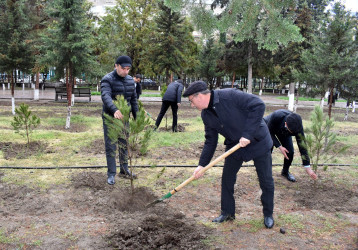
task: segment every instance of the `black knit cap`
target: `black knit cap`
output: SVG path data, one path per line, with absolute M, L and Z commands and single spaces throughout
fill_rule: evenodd
M 119 56 L 116 61 L 116 62 L 117 65 L 121 65 L 123 67 L 131 67 L 132 65 L 132 61 L 130 57 L 128 56 Z
M 297 133 L 302 131 L 303 129 L 302 121 L 301 116 L 295 113 L 292 113 L 287 116 L 286 121 L 288 129 L 294 134 L 298 134 Z
M 136 74 L 135 77 L 138 78 L 142 79 L 142 75 L 140 74 Z
M 187 97 L 194 94 L 201 92 L 205 90 L 207 90 L 207 84 L 203 81 L 202 81 L 198 80 L 200 81 L 195 81 L 191 83 L 184 93 L 183 96 L 183 97 Z

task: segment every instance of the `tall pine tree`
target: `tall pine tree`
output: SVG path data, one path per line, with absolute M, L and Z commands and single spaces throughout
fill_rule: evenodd
M 315 95 L 320 94 L 322 100 L 326 91 L 328 90 L 332 99 L 335 90 L 342 92 L 344 94 L 349 91 L 348 84 L 352 82 L 357 82 L 357 43 L 355 40 L 355 32 L 356 22 L 349 11 L 348 13 L 342 4 L 336 3 L 333 8 L 332 13 L 321 25 L 320 33 L 316 35 L 312 44 L 312 49 L 307 51 L 303 52 L 302 59 L 304 63 L 304 67 L 299 75 L 311 87 L 310 94 Z M 331 111 L 332 101 L 330 98 L 328 114 L 331 118 Z
M 118 1 L 116 6 L 109 9 L 107 15 L 102 18 L 99 23 L 100 25 L 98 29 L 98 42 L 100 43 L 101 51 L 101 61 L 105 62 L 107 70 L 113 67 L 113 61 L 121 54 L 125 54 L 131 57 L 132 63 L 131 74 L 142 73 L 153 75 L 152 66 L 152 59 L 149 50 L 148 44 L 150 44 L 153 38 L 153 32 L 155 25 L 153 18 L 157 12 L 156 0 L 133 0 L 131 1 Z
M 15 99 L 14 95 L 15 91 L 15 85 L 17 78 L 16 71 L 19 70 L 23 72 L 28 72 L 32 67 L 34 62 L 29 44 L 28 33 L 29 35 L 29 22 L 26 11 L 25 5 L 23 0 L 0 0 L 0 71 L 6 72 L 11 82 L 12 109 L 12 113 L 15 114 Z
M 40 48 L 46 53 L 40 63 L 51 65 L 56 67 L 56 75 L 61 76 L 66 75 L 66 81 L 68 109 L 65 129 L 70 129 L 71 107 L 72 103 L 71 100 L 73 97 L 72 93 L 75 77 L 81 77 L 81 73 L 85 72 L 89 73 L 96 68 L 94 58 L 92 54 L 91 45 L 92 26 L 90 26 L 90 20 L 89 7 L 84 0 L 54 0 L 48 7 L 48 13 L 51 18 L 51 22 L 48 27 L 43 36 L 43 46 Z
M 186 0 L 177 1 L 171 0 L 165 0 L 166 4 L 171 7 L 180 8 L 184 3 L 191 2 L 190 10 L 192 19 L 198 28 L 205 34 L 211 34 L 214 30 L 218 30 L 223 33 L 230 32 L 236 42 L 247 41 L 248 88 L 248 92 L 252 93 L 253 51 L 253 46 L 257 45 L 259 50 L 263 48 L 267 50 L 273 51 L 277 49 L 279 45 L 285 46 L 291 41 L 301 41 L 302 37 L 299 32 L 299 28 L 293 24 L 295 18 L 293 9 L 296 7 L 296 2 L 291 0 L 281 0 L 265 1 L 249 0 L 213 1 L 221 4 L 224 8 L 223 12 L 217 15 L 213 10 L 208 9 L 206 5 L 197 4 L 197 1 L 193 0 L 190 1 Z
M 175 12 L 171 9 L 167 7 L 160 1 L 159 6 L 160 10 L 158 18 L 156 19 L 157 25 L 157 33 L 156 42 L 153 48 L 154 63 L 157 69 L 160 73 L 164 73 L 166 78 L 166 82 L 169 83 L 171 79 L 171 74 L 174 73 L 180 76 L 182 65 L 185 59 L 184 50 L 185 42 L 181 39 L 186 35 L 184 27 L 184 18 L 179 12 Z

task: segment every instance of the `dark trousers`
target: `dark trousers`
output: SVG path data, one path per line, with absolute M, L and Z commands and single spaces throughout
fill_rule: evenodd
M 177 123 L 178 115 L 177 117 L 178 106 L 176 102 L 166 101 L 163 100 L 160 112 L 156 120 L 156 127 L 160 127 L 159 126 L 165 114 L 169 107 L 170 106 L 172 111 L 173 117 L 172 129 L 173 131 L 177 131 Z
M 116 173 L 116 160 L 115 160 L 117 144 L 118 144 L 119 156 L 119 162 L 121 167 L 125 165 L 127 166 L 128 164 L 128 154 L 126 140 L 118 137 L 118 141 L 116 143 L 112 143 L 112 142 L 108 136 L 108 128 L 104 121 L 105 121 L 103 117 L 103 124 L 104 134 L 105 146 L 107 165 L 108 170 L 107 171 L 107 175 L 110 176 L 114 176 Z
M 263 207 L 263 212 L 264 216 L 272 216 L 273 212 L 274 202 L 274 183 L 272 175 L 272 161 L 271 152 L 269 151 L 261 156 L 253 159 L 256 170 L 258 176 L 260 187 L 262 191 L 261 200 Z M 237 174 L 242 165 L 243 161 L 236 159 L 233 155 L 229 155 L 225 160 L 222 177 L 221 205 L 222 214 L 235 215 L 234 185 L 236 182 Z
M 292 136 L 278 136 L 279 141 L 280 141 L 282 146 L 286 148 L 289 152 L 287 155 L 289 159 L 284 158 L 284 162 L 282 172 L 286 173 L 288 172 L 290 167 L 293 160 L 294 154 L 294 149 L 293 145 Z

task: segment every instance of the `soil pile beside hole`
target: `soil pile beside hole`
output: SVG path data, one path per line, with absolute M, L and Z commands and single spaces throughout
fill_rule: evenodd
M 71 180 L 75 188 L 85 188 L 87 187 L 93 190 L 101 190 L 105 189 L 105 176 L 103 173 L 89 172 L 82 172 L 82 173 L 75 175 L 71 176 Z
M 315 188 L 312 183 L 304 182 L 299 184 L 300 193 L 295 196 L 295 201 L 300 204 L 310 209 L 321 210 L 331 212 L 339 211 L 354 212 L 358 212 L 358 193 L 335 185 L 333 182 L 322 183 L 318 183 Z
M 126 219 L 122 218 L 115 224 L 116 226 L 111 232 L 111 234 L 108 238 L 110 242 L 110 247 L 121 249 L 205 249 L 209 248 L 201 242 L 206 238 L 210 233 L 209 229 L 197 225 L 184 216 L 184 214 L 177 212 L 169 212 L 163 205 L 155 208 L 149 209 L 141 214 L 130 214 Z
M 19 144 L 21 143 L 5 142 L 0 142 L 0 151 L 3 151 L 4 157 L 7 160 L 15 158 L 18 159 L 24 159 L 28 158 L 33 155 L 38 153 L 42 153 L 46 150 L 47 146 L 47 143 L 44 143 L 40 141 L 30 141 L 29 145 L 26 144 L 28 143 Z
M 72 184 L 78 191 L 82 195 L 77 195 L 71 198 L 71 203 L 75 204 L 81 211 L 94 211 L 90 213 L 100 214 L 106 218 L 110 224 L 110 231 L 106 237 L 109 243 L 108 247 L 118 249 L 206 249 L 207 247 L 201 241 L 210 235 L 210 230 L 202 226 L 196 225 L 194 220 L 185 217 L 184 213 L 169 210 L 170 206 L 164 202 L 147 208 L 146 205 L 158 199 L 151 190 L 146 187 L 135 188 L 133 194 L 129 186 L 129 180 L 124 180 L 116 177 L 116 184 L 111 186 L 106 183 L 106 174 L 94 172 L 82 172 L 72 177 Z
M 145 206 L 154 200 L 159 199 L 148 188 L 144 187 L 135 188 L 132 194 L 131 188 L 123 185 L 131 183 L 129 179 L 124 180 L 116 177 L 116 184 L 112 186 L 107 184 L 107 177 L 105 173 L 89 172 L 83 172 L 76 175 L 72 176 L 72 180 L 73 186 L 77 189 L 89 189 L 87 197 L 76 197 L 76 203 L 84 207 L 91 207 L 95 211 L 103 211 L 101 212 L 111 214 L 115 211 L 133 212 L 146 210 Z M 92 197 L 100 197 L 100 199 L 93 200 L 89 199 Z

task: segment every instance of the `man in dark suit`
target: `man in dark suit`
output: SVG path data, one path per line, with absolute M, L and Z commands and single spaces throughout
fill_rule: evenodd
M 212 221 L 219 223 L 229 220 L 233 220 L 235 216 L 234 183 L 235 185 L 237 174 L 243 162 L 253 160 L 256 170 L 262 192 L 261 201 L 263 206 L 264 224 L 267 228 L 272 228 L 274 224 L 273 216 L 274 198 L 274 182 L 272 176 L 272 162 L 271 153 L 272 141 L 267 127 L 262 118 L 265 110 L 265 105 L 260 98 L 251 94 L 244 93 L 237 89 L 208 90 L 205 82 L 201 81 L 197 81 L 190 84 L 183 96 L 188 97 L 192 107 L 195 107 L 201 111 L 201 116 L 205 126 L 205 141 L 198 165 L 194 172 L 195 178 L 199 178 L 203 175 L 200 171 L 211 161 L 217 146 L 219 133 L 225 137 L 226 150 L 228 150 L 240 142 L 241 148 L 228 156 L 225 160 L 222 176 L 221 205 L 221 215 Z
M 297 144 L 301 155 L 302 161 L 308 175 L 313 179 L 317 179 L 317 176 L 311 168 L 310 165 L 310 159 L 307 152 L 306 148 L 302 144 L 305 137 L 303 129 L 302 121 L 301 117 L 297 114 L 284 109 L 280 109 L 263 118 L 266 122 L 269 129 L 274 146 L 279 149 L 284 156 L 284 163 L 281 175 L 287 178 L 289 181 L 294 182 L 296 181 L 295 177 L 289 172 L 289 169 L 293 160 L 294 152 L 293 144 L 292 140 L 292 136 L 296 137 Z

